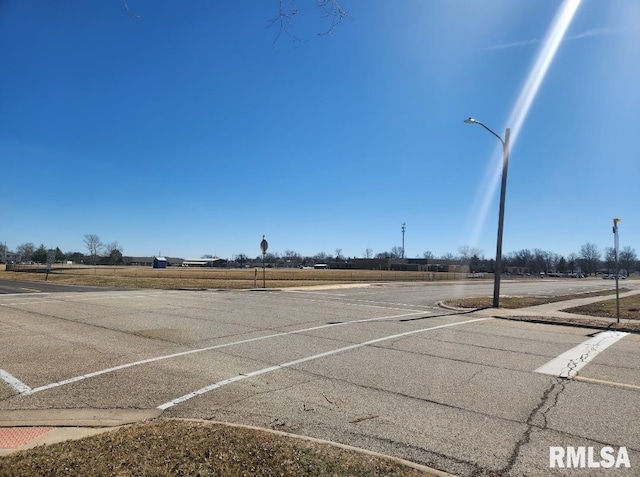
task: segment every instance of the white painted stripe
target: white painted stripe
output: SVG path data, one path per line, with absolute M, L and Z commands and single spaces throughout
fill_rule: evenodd
M 413 311 L 417 308 L 421 308 L 421 305 L 414 305 L 402 303 L 395 303 L 379 301 L 350 298 L 346 295 L 331 294 L 315 292 L 290 290 L 283 290 L 283 293 L 292 294 L 296 294 L 296 297 L 303 294 L 303 298 L 306 302 L 317 303 L 321 303 L 338 304 L 347 306 L 360 307 L 381 308 L 402 311 Z M 334 298 L 333 300 L 328 300 L 318 299 L 323 296 L 326 296 Z M 276 296 L 281 300 L 282 294 Z M 429 311 L 423 311 L 426 313 L 432 313 Z
M 191 399 L 226 385 L 249 378 L 314 360 L 359 348 L 390 340 L 396 339 L 428 331 L 461 325 L 488 320 L 493 318 L 481 318 L 471 320 L 435 326 L 401 333 L 387 336 L 348 346 L 291 361 L 281 364 L 265 368 L 223 380 L 172 400 L 157 407 L 157 409 L 164 410 Z
M 0 379 L 1 379 L 8 384 L 18 392 L 22 394 L 31 390 L 31 388 L 4 370 L 0 368 Z
M 9 301 L 0 304 L 0 306 L 5 306 L 9 307 L 13 306 L 46 304 L 53 303 L 65 302 L 68 300 L 75 302 L 101 300 L 107 300 L 127 298 L 127 299 L 138 298 L 148 298 L 158 296 L 159 294 L 132 295 L 130 294 L 108 295 L 104 292 L 97 296 L 91 296 L 87 297 L 87 293 L 78 292 L 78 295 L 74 296 L 58 296 L 52 297 L 48 296 L 45 298 L 34 300 L 13 302 Z M 9 297 L 2 297 L 6 300 L 8 298 L 21 299 L 23 296 L 28 295 L 34 299 L 35 295 L 25 293 L 18 295 L 12 295 Z M 37 294 L 38 297 L 51 294 L 42 292 Z
M 621 339 L 630 333 L 611 331 L 605 331 L 598 334 L 575 347 L 565 352 L 537 369 L 536 372 L 566 378 L 570 378 L 576 376 L 581 369 L 601 352 Z
M 403 311 L 409 311 L 422 306 L 420 305 L 414 305 L 402 303 L 381 302 L 381 301 L 366 300 L 347 298 L 342 298 L 336 297 L 336 300 L 322 300 L 307 298 L 305 298 L 305 301 L 312 302 L 341 304 L 353 306 L 370 307 L 376 308 L 395 309 Z M 426 311 L 424 312 L 431 313 Z M 402 307 L 404 308 L 397 308 Z
M 160 356 L 124 364 L 75 377 L 34 388 L 24 392 L 27 395 L 54 388 L 113 372 L 136 366 L 147 364 L 163 360 L 180 357 L 212 350 L 253 342 L 278 337 L 302 333 L 327 328 L 352 324 L 397 319 L 415 315 L 424 315 L 423 311 L 404 314 L 382 317 L 363 319 L 323 325 L 291 331 L 271 334 L 208 347 Z

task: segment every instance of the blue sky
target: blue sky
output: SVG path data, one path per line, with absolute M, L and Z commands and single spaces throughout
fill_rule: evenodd
M 341 1 L 350 16 L 328 35 L 318 35 L 329 27 L 312 0 L 296 0 L 300 13 L 292 20 L 291 33 L 303 41 L 295 41 L 268 23 L 277 14 L 278 0 L 208 1 L 128 0 L 126 4 L 139 18 L 129 15 L 122 0 L 78 1 L 6 0 L 0 2 L 0 156 L 3 164 L 0 218 L 0 238 L 11 250 L 25 241 L 85 253 L 84 234 L 97 234 L 104 242 L 119 241 L 126 255 L 165 255 L 185 258 L 211 254 L 227 258 L 240 253 L 257 256 L 262 235 L 266 233 L 272 253 L 290 249 L 307 256 L 340 248 L 345 256 L 362 256 L 367 247 L 377 253 L 401 245 L 401 223 L 406 223 L 406 256 L 453 253 L 462 245 L 478 247 L 489 258 L 495 253 L 499 193 L 489 179 L 499 173 L 501 143 L 480 127 L 462 123 L 471 115 L 503 136 L 529 74 L 561 2 L 530 0 L 469 0 Z M 505 215 L 504 252 L 536 247 L 567 255 L 588 241 L 604 247 L 613 245 L 612 219 L 620 216 L 620 245 L 640 249 L 640 62 L 640 2 L 629 0 L 583 0 L 564 36 L 512 144 Z

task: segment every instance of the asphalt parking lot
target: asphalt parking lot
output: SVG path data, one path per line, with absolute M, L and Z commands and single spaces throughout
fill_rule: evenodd
M 549 469 L 550 446 L 626 447 L 632 467 L 615 469 L 615 475 L 638 475 L 640 464 L 640 335 L 618 335 L 579 369 L 579 379 L 566 379 L 539 371 L 557 357 L 599 335 L 597 330 L 499 320 L 486 314 L 464 313 L 441 309 L 436 303 L 450 297 L 490 294 L 490 283 L 465 284 L 393 284 L 361 287 L 257 291 L 161 291 L 147 290 L 32 293 L 0 296 L 0 412 L 42 412 L 100 416 L 116 410 L 137 411 L 171 417 L 200 418 L 249 424 L 342 442 L 425 464 L 458 475 L 478 475 L 485 471 L 505 475 L 567 475 L 566 469 Z M 503 282 L 504 294 L 546 294 L 595 289 L 612 285 L 604 281 L 557 281 Z M 569 475 L 601 475 L 603 469 L 585 469 Z

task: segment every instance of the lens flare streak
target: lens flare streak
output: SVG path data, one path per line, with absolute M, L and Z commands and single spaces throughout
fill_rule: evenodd
M 543 40 L 535 61 L 529 73 L 522 89 L 508 119 L 507 126 L 511 128 L 511 134 L 510 141 L 512 150 L 516 143 L 519 133 L 549 68 L 565 36 L 569 26 L 583 0 L 565 0 L 561 6 Z M 502 147 L 500 143 L 499 154 L 494 154 L 495 158 L 489 166 L 482 189 L 485 193 L 481 199 L 478 213 L 474 214 L 476 220 L 472 229 L 471 244 L 477 244 L 482 229 L 485 223 L 491 201 L 494 196 L 501 176 L 500 172 L 502 161 Z

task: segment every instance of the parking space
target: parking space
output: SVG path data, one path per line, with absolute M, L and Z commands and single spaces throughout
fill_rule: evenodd
M 554 445 L 554 437 L 627 446 L 640 467 L 640 443 L 632 431 L 608 427 L 617 419 L 612 410 L 597 411 L 608 404 L 640 408 L 640 389 L 611 385 L 606 382 L 638 384 L 638 336 L 625 336 L 593 358 L 579 373 L 592 381 L 564 380 L 535 370 L 592 337 L 594 330 L 502 321 L 489 317 L 444 310 L 434 305 L 441 299 L 462 294 L 474 295 L 488 285 L 474 285 L 469 288 L 399 284 L 366 288 L 260 292 L 246 291 L 121 291 L 3 296 L 0 300 L 0 370 L 0 409 L 157 409 L 165 416 L 225 420 L 280 429 L 357 445 L 469 476 L 480 469 L 507 473 L 533 460 L 523 438 Z M 535 457 L 539 469 L 547 469 L 548 455 Z

